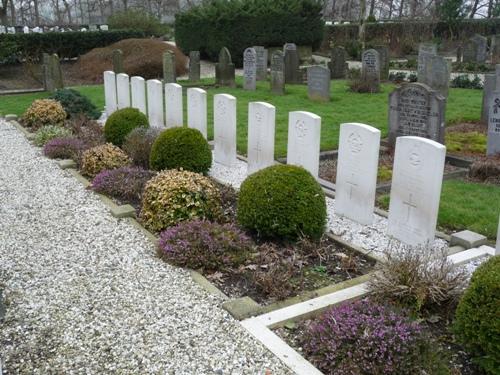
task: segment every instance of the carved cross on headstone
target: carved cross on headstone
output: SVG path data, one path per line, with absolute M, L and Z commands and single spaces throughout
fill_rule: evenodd
M 413 194 L 410 193 L 408 201 L 404 201 L 403 204 L 407 206 L 407 214 L 406 223 L 408 223 L 410 219 L 411 209 L 414 208 L 416 209 L 417 208 L 416 204 L 412 201 Z
M 350 188 L 349 199 L 352 200 L 352 197 L 353 189 L 358 187 L 358 184 L 354 182 L 354 173 L 352 173 L 351 176 L 346 183 L 349 184 Z

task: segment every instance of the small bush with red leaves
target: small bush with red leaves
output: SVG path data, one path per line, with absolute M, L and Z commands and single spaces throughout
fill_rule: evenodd
M 80 159 L 82 152 L 86 149 L 84 142 L 78 139 L 71 137 L 64 137 L 62 138 L 55 138 L 49 141 L 44 145 L 43 152 L 46 157 L 53 159 L 72 159 L 76 161 Z

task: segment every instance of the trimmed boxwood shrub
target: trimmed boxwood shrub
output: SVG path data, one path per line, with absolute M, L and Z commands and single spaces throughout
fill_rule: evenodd
M 311 174 L 301 167 L 290 165 L 276 165 L 264 169 L 249 176 L 242 184 L 238 201 L 237 216 L 239 223 L 243 226 L 258 233 L 262 237 L 275 237 L 291 239 L 296 239 L 300 237 L 320 238 L 324 232 L 326 221 L 326 204 L 324 192 L 321 187 Z
M 150 157 L 150 167 L 155 170 L 172 169 L 182 169 L 199 173 L 206 173 L 210 169 L 212 162 L 212 154 L 208 143 L 199 130 L 183 127 L 175 127 L 163 131 L 157 138 L 153 144 Z
M 117 146 L 121 146 L 123 143 L 127 135 L 134 129 L 140 127 L 149 127 L 149 122 L 147 116 L 135 108 L 124 108 L 113 112 L 106 121 L 104 128 L 104 135 L 107 142 L 110 142 Z
M 100 113 L 96 106 L 85 96 L 73 89 L 66 88 L 58 90 L 52 95 L 49 98 L 60 102 L 69 117 L 74 117 L 74 116 L 82 114 L 86 116 L 91 119 L 96 119 L 100 117 Z
M 321 15 L 323 7 L 322 0 L 219 0 L 205 2 L 184 12 L 176 14 L 175 27 L 175 37 L 176 43 L 186 54 L 190 51 L 198 50 L 204 55 L 215 61 L 222 47 L 227 47 L 231 53 L 233 62 L 238 65 L 242 65 L 242 55 L 245 48 L 252 45 L 273 46 L 282 46 L 287 42 L 292 42 L 298 45 L 311 45 L 314 51 L 319 46 L 323 38 L 324 22 Z
M 500 320 L 499 316 L 500 308 L 500 256 L 494 256 L 476 269 L 472 276 L 470 285 L 464 294 L 456 310 L 456 319 L 454 323 L 454 330 L 458 339 L 475 359 L 478 364 L 489 374 L 500 374 Z

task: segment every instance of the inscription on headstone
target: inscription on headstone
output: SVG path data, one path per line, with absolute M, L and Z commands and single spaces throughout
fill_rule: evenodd
M 227 94 L 216 94 L 214 97 L 214 140 L 215 144 L 214 149 L 214 161 L 223 165 L 230 167 L 234 165 L 236 161 L 236 98 Z
M 244 50 L 243 61 L 243 66 L 244 70 L 243 79 L 244 79 L 243 84 L 243 88 L 246 90 L 256 90 L 257 58 L 257 54 L 254 48 L 248 48 Z
M 284 67 L 284 62 L 283 53 L 280 50 L 274 51 L 271 57 L 271 89 L 272 93 L 279 95 L 283 95 L 285 86 Z
M 490 99 L 489 106 L 488 132 L 487 147 L 487 155 L 493 155 L 500 154 L 500 92 L 497 88 L 492 94 Z
M 309 171 L 313 177 L 318 178 L 320 145 L 321 123 L 321 117 L 309 112 L 301 111 L 289 112 L 288 140 L 287 151 L 287 164 L 297 165 L 302 167 Z
M 198 51 L 190 51 L 189 56 L 189 81 L 193 82 L 197 82 L 200 81 L 200 52 Z
M 231 60 L 231 56 L 229 50 L 224 46 L 219 53 L 219 59 L 216 65 L 216 84 L 221 86 L 236 87 L 235 80 L 235 67 Z
M 364 81 L 372 83 L 375 90 L 379 90 L 378 89 L 380 82 L 380 57 L 378 52 L 374 49 L 370 49 L 363 52 L 362 57 L 362 65 L 361 76 Z
M 312 66 L 307 68 L 307 76 L 308 96 L 311 100 L 322 101 L 330 101 L 330 78 L 331 74 L 329 69 L 325 67 L 320 65 Z
M 267 50 L 262 46 L 254 46 L 253 48 L 256 52 L 256 76 L 258 81 L 265 81 L 267 78 L 267 60 L 268 62 Z

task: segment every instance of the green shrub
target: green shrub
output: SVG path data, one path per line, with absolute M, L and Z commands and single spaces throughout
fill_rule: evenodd
M 39 146 L 43 146 L 49 141 L 55 138 L 61 138 L 70 137 L 72 134 L 71 130 L 60 126 L 54 125 L 46 125 L 37 130 L 35 134 L 34 141 L 35 145 Z
M 61 103 L 61 104 L 69 117 L 73 117 L 81 114 L 85 115 L 91 119 L 96 119 L 100 117 L 100 113 L 96 106 L 85 96 L 73 89 L 66 88 L 58 90 L 52 95 L 48 98 L 56 100 Z
M 134 129 L 140 127 L 149 127 L 149 122 L 146 116 L 136 108 L 124 108 L 113 112 L 106 121 L 104 128 L 104 134 L 106 141 L 118 146 L 121 146 L 125 140 L 126 136 Z
M 241 186 L 237 211 L 237 217 L 240 225 L 257 232 L 260 237 L 281 237 L 287 239 L 296 239 L 301 236 L 316 239 L 320 238 L 324 232 L 326 221 L 326 207 L 325 196 L 321 187 L 310 173 L 301 167 L 289 165 L 276 165 L 264 169 L 249 176 Z
M 483 85 L 480 78 L 476 75 L 471 80 L 467 74 L 462 75 L 457 76 L 451 80 L 451 87 L 460 88 L 478 89 L 482 89 Z
M 45 125 L 62 125 L 66 117 L 66 113 L 60 103 L 51 99 L 38 99 L 33 101 L 29 108 L 26 110 L 21 119 L 23 125 L 32 129 L 36 130 Z
M 323 39 L 322 1 L 316 0 L 216 0 L 203 3 L 184 12 L 176 14 L 175 27 L 175 39 L 177 44 L 185 53 L 196 50 L 215 61 L 222 47 L 227 47 L 231 53 L 233 62 L 238 65 L 242 65 L 242 56 L 244 49 L 251 45 L 274 46 L 282 46 L 287 42 L 292 42 L 298 45 L 311 45 L 315 51 Z
M 182 221 L 197 219 L 205 219 L 209 220 L 218 219 L 221 215 L 221 209 L 220 194 L 217 188 L 210 179 L 194 172 L 173 170 L 168 170 L 159 173 L 156 177 L 152 178 L 145 186 L 142 199 L 141 220 L 145 227 L 153 232 L 157 232 L 177 224 Z
M 457 308 L 454 329 L 457 338 L 475 359 L 480 366 L 489 374 L 500 374 L 500 320 L 499 316 L 500 308 L 500 256 L 494 256 L 483 264 L 473 273 L 469 287 L 465 292 Z
M 165 130 L 161 133 L 153 144 L 150 157 L 150 167 L 155 170 L 172 169 L 182 169 L 199 173 L 206 173 L 210 169 L 212 161 L 212 154 L 208 143 L 200 132 L 195 129 L 184 127 L 176 127 Z
M 142 10 L 136 9 L 128 9 L 128 10 L 117 12 L 110 16 L 107 21 L 110 29 L 126 30 L 124 29 L 139 31 L 143 32 L 147 36 L 160 36 L 170 33 L 170 28 L 166 25 L 162 24 L 160 20 L 154 16 Z
M 83 174 L 93 178 L 99 173 L 105 170 L 110 170 L 130 165 L 131 161 L 128 157 L 126 153 L 119 148 L 109 143 L 97 146 L 84 151 L 81 160 L 81 169 Z
M 122 148 L 132 159 L 135 165 L 148 169 L 152 145 L 163 129 L 157 127 L 143 128 L 145 127 L 140 127 L 133 130 L 127 135 L 123 144 Z

